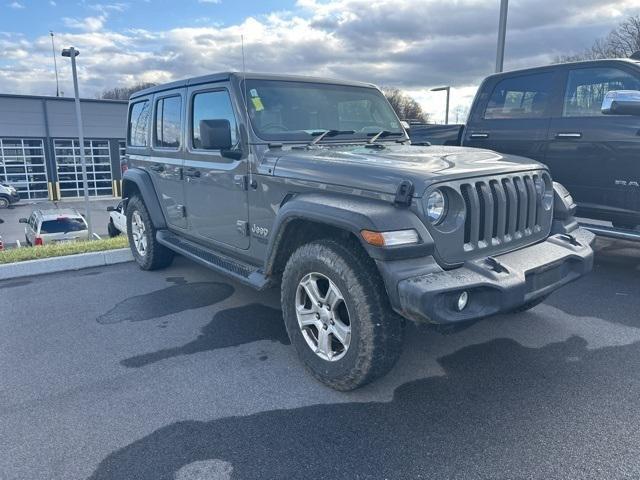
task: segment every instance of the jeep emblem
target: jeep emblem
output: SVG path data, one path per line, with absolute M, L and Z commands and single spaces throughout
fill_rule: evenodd
M 267 228 L 261 227 L 255 224 L 252 224 L 251 231 L 255 236 L 259 237 L 264 238 L 268 237 L 269 231 Z

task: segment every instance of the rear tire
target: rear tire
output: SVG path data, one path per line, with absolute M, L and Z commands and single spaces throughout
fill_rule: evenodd
M 403 319 L 392 310 L 382 281 L 375 265 L 358 245 L 347 246 L 332 240 L 320 240 L 299 247 L 291 256 L 286 265 L 282 278 L 281 299 L 286 328 L 290 339 L 303 363 L 315 378 L 333 389 L 345 391 L 360 387 L 384 375 L 393 367 L 401 353 L 403 336 Z M 317 297 L 317 302 L 310 301 L 313 296 Z
M 108 225 L 108 234 L 110 238 L 113 238 L 120 235 L 121 233 L 115 226 L 111 220 Z
M 126 217 L 127 223 L 127 234 L 131 250 L 134 258 L 142 270 L 154 270 L 166 267 L 170 265 L 174 257 L 174 252 L 159 243 L 156 239 L 156 228 L 154 227 L 147 209 L 141 198 L 137 196 L 133 196 L 127 203 Z
M 9 208 L 10 204 L 10 203 L 9 199 L 3 196 L 0 196 L 0 209 Z

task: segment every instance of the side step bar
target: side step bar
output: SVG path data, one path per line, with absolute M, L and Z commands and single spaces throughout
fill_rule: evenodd
M 246 285 L 250 286 L 258 290 L 262 290 L 270 286 L 268 278 L 257 267 L 236 260 L 191 241 L 174 234 L 167 230 L 158 230 L 157 237 L 158 242 L 170 249 L 207 267 L 213 270 L 231 277 Z
M 584 223 L 579 224 L 584 228 L 590 231 L 599 236 L 609 238 L 626 240 L 633 241 L 640 241 L 640 231 L 635 230 L 631 230 L 621 229 L 610 227 L 592 224 Z

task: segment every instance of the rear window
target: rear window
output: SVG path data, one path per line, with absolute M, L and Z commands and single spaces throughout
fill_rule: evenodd
M 40 234 L 46 234 L 63 233 L 81 231 L 87 229 L 85 222 L 79 218 L 70 218 L 67 217 L 54 220 L 43 221 L 40 230 Z
M 150 115 L 151 113 L 150 102 L 146 100 L 131 105 L 130 110 L 128 129 L 128 145 L 133 146 L 144 147 L 148 146 L 148 132 Z
M 544 116 L 550 100 L 553 76 L 551 72 L 531 75 L 526 75 L 504 79 L 497 84 L 492 93 L 486 108 L 484 116 L 485 119 L 539 118 Z

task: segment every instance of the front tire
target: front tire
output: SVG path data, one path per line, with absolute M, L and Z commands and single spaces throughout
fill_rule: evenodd
M 127 203 L 126 217 L 127 223 L 127 233 L 130 247 L 134 258 L 142 270 L 154 270 L 166 267 L 170 265 L 174 257 L 174 252 L 159 243 L 156 239 L 156 232 L 147 209 L 144 203 L 140 197 L 134 195 Z
M 10 204 L 10 203 L 9 199 L 3 196 L 0 196 L 0 209 L 9 208 Z
M 108 234 L 110 238 L 113 238 L 120 235 L 121 233 L 115 226 L 111 220 L 108 225 Z
M 344 391 L 355 389 L 383 376 L 393 367 L 400 355 L 402 347 L 403 321 L 391 308 L 384 286 L 374 263 L 358 245 L 347 246 L 332 240 L 321 240 L 301 246 L 295 251 L 288 261 L 283 274 L 281 290 L 281 300 L 286 328 L 290 339 L 303 363 L 314 377 L 331 388 Z

